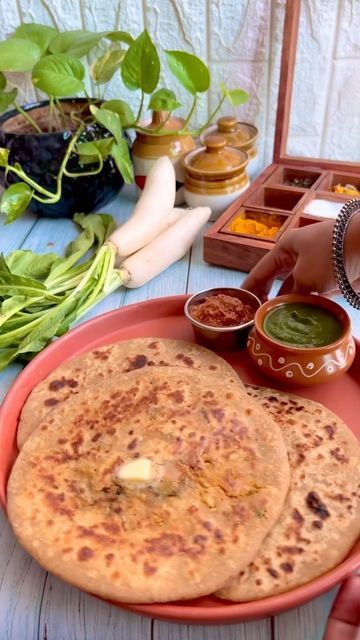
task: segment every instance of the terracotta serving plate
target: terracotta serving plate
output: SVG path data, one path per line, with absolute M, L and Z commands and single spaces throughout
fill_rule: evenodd
M 191 325 L 183 315 L 183 307 L 188 296 L 175 296 L 151 300 L 136 304 L 101 315 L 75 328 L 39 354 L 17 378 L 6 396 L 0 411 L 0 500 L 6 510 L 6 486 L 9 473 L 18 453 L 16 445 L 16 431 L 22 406 L 32 389 L 53 370 L 65 361 L 99 346 L 135 337 L 160 337 L 194 341 Z M 192 623 L 227 623 L 254 619 L 272 615 L 302 604 L 320 595 L 341 581 L 360 565 L 360 541 L 345 560 L 335 568 L 312 582 L 286 593 L 256 601 L 238 604 L 220 600 L 210 596 L 192 601 L 164 604 L 134 605 L 116 605 L 135 612 L 161 619 Z M 360 423 L 358 417 L 360 409 L 360 345 L 358 341 L 356 358 L 351 368 L 341 377 L 326 384 L 313 387 L 291 387 L 292 392 L 322 403 L 342 418 L 356 435 L 360 438 Z M 222 354 L 237 371 L 245 382 L 269 386 L 269 381 L 260 374 L 245 350 Z M 284 386 L 270 382 L 270 385 L 281 390 L 289 390 Z

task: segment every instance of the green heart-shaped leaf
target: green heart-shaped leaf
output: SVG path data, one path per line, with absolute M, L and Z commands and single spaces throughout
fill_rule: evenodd
M 6 87 L 7 81 L 5 76 L 0 70 L 0 91 L 3 91 Z
M 111 41 L 118 42 L 118 41 L 123 42 L 129 45 L 131 45 L 133 41 L 134 41 L 132 37 L 129 33 L 122 31 L 117 31 L 113 32 L 109 32 L 106 36 L 106 38 L 110 39 Z
M 131 90 L 141 89 L 145 93 L 152 93 L 158 84 L 160 72 L 160 61 L 155 47 L 146 29 L 130 46 L 125 55 L 121 68 L 122 79 L 126 87 Z
M 130 126 L 135 120 L 135 116 L 131 108 L 125 101 L 119 100 L 111 100 L 105 102 L 101 105 L 101 109 L 105 109 L 113 112 L 118 114 L 120 118 L 122 127 Z
M 113 145 L 111 150 L 111 154 L 116 164 L 119 171 L 124 179 L 125 182 L 129 184 L 134 181 L 134 177 L 133 168 L 130 157 L 128 145 L 123 138 L 119 143 Z
M 8 157 L 10 152 L 8 149 L 4 148 L 0 148 L 0 167 L 6 168 L 8 164 Z
M 10 186 L 2 195 L 0 203 L 0 210 L 6 217 L 6 223 L 10 223 L 19 217 L 26 209 L 32 197 L 33 192 L 29 186 L 23 182 L 19 182 Z
M 41 53 L 44 53 L 48 48 L 51 41 L 57 36 L 58 32 L 56 28 L 45 25 L 34 23 L 24 23 L 19 26 L 16 30 L 14 35 L 16 37 L 31 41 L 40 47 Z
M 232 106 L 238 106 L 247 102 L 250 98 L 249 94 L 245 91 L 241 89 L 227 90 L 223 87 L 223 91 L 226 96 L 230 102 Z
M 99 160 L 99 154 L 104 158 L 110 155 L 112 146 L 114 142 L 113 136 L 108 138 L 101 139 L 99 140 L 86 142 L 78 145 L 77 148 L 77 152 L 80 156 L 79 160 L 81 164 L 90 164 Z
M 167 60 L 170 70 L 183 86 L 193 95 L 199 92 L 204 92 L 208 90 L 210 83 L 210 75 L 207 67 L 198 57 L 188 53 L 180 51 L 166 51 Z
M 30 71 L 40 58 L 41 56 L 41 50 L 39 46 L 33 42 L 21 38 L 13 37 L 0 43 L 0 71 L 6 71 L 21 72 Z
M 120 67 L 125 55 L 125 51 L 119 49 L 113 50 L 110 49 L 93 64 L 91 71 L 91 75 L 94 81 L 99 84 L 103 84 L 109 82 L 115 73 Z
M 149 109 L 157 111 L 166 111 L 170 112 L 180 107 L 182 105 L 178 102 L 177 102 L 175 94 L 171 91 L 167 89 L 158 89 L 151 97 L 148 108 Z
M 111 133 L 115 138 L 118 143 L 122 140 L 122 130 L 120 117 L 116 113 L 108 111 L 105 109 L 100 109 L 91 104 L 90 109 L 92 114 L 95 118 L 97 122 Z
M 96 33 L 85 30 L 72 30 L 58 34 L 52 41 L 50 47 L 51 53 L 56 54 L 64 53 L 79 58 L 85 56 L 93 47 L 97 45 L 102 38 L 106 36 L 108 32 L 100 32 Z
M 17 89 L 15 88 L 10 91 L 11 92 L 6 92 L 0 91 L 0 113 L 1 113 L 5 112 L 15 99 L 17 95 Z
M 82 64 L 77 58 L 64 54 L 53 54 L 42 58 L 34 67 L 32 75 L 33 84 L 39 89 L 51 96 L 55 97 L 62 96 L 66 97 L 71 96 L 83 90 L 84 86 L 83 80 L 85 72 Z

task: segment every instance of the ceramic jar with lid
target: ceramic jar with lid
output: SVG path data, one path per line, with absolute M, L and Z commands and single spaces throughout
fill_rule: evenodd
M 258 136 L 258 129 L 252 124 L 237 121 L 236 117 L 232 116 L 225 116 L 220 118 L 215 125 L 211 126 L 204 131 L 200 138 L 203 145 L 207 136 L 220 134 L 225 138 L 227 145 L 247 152 L 249 159 L 247 170 L 250 180 L 253 180 L 258 174 L 261 168 L 258 154 L 256 144 Z
M 183 128 L 185 120 L 172 116 L 170 118 L 168 112 L 160 111 L 153 111 L 152 121 L 145 121 L 140 123 L 142 129 L 147 129 L 149 133 L 142 131 L 137 131 L 136 137 L 132 149 L 132 158 L 134 167 L 135 183 L 140 190 L 143 190 L 146 178 L 152 166 L 160 156 L 168 156 L 174 165 L 176 177 L 176 205 L 184 203 L 183 185 L 184 181 L 184 169 L 181 161 L 182 157 L 196 146 L 192 137 L 188 134 L 184 134 L 176 133 Z
M 246 171 L 248 157 L 245 151 L 226 146 L 226 141 L 222 136 L 214 135 L 206 138 L 204 146 L 190 152 L 184 157 L 183 162 L 186 173 L 184 188 L 185 200 L 189 207 L 204 206 L 209 206 L 212 210 L 211 220 L 215 220 L 237 197 L 249 187 L 249 179 Z

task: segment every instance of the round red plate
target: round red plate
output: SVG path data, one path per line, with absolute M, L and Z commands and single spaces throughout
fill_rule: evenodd
M 146 301 L 116 310 L 97 317 L 75 328 L 43 351 L 29 364 L 17 378 L 6 396 L 0 411 L 0 449 L 1 453 L 0 476 L 0 500 L 6 509 L 6 484 L 13 463 L 18 453 L 16 445 L 16 432 L 21 409 L 31 390 L 53 370 L 65 361 L 99 346 L 135 337 L 169 337 L 193 341 L 192 329 L 183 315 L 183 306 L 188 296 L 175 296 Z M 145 615 L 167 620 L 195 623 L 229 623 L 269 616 L 299 605 L 321 594 L 334 586 L 360 565 L 360 540 L 346 560 L 331 571 L 308 584 L 287 593 L 261 600 L 239 604 L 222 601 L 210 596 L 193 601 L 164 604 L 134 605 L 117 605 Z M 340 416 L 358 437 L 360 437 L 360 346 L 357 342 L 357 355 L 351 369 L 340 378 L 321 386 L 292 388 L 291 392 L 319 401 Z M 250 361 L 245 350 L 221 354 L 234 367 L 245 382 L 286 389 L 261 376 Z

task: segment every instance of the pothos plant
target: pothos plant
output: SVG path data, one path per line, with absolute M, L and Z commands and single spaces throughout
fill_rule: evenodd
M 93 32 L 81 30 L 59 32 L 55 28 L 35 23 L 20 25 L 8 39 L 0 43 L 0 113 L 13 106 L 40 136 L 42 132 L 38 123 L 19 105 L 17 88 L 7 89 L 6 72 L 29 72 L 34 87 L 47 95 L 49 101 L 47 130 L 70 130 L 69 142 L 55 181 L 56 191 L 49 191 L 26 174 L 19 163 L 10 164 L 8 148 L 0 148 L 0 167 L 16 176 L 17 182 L 6 189 L 1 198 L 0 209 L 10 223 L 23 213 L 32 199 L 48 204 L 59 202 L 62 192 L 62 180 L 65 175 L 75 179 L 80 176 L 96 174 L 102 171 L 105 157 L 112 157 L 125 182 L 133 182 L 133 171 L 128 146 L 122 131 L 130 129 L 142 130 L 141 121 L 144 109 L 167 111 L 168 115 L 182 106 L 173 90 L 159 86 L 160 72 L 160 56 L 146 29 L 135 40 L 129 33 L 122 31 Z M 248 101 L 249 95 L 242 89 L 229 89 L 222 85 L 218 104 L 201 128 L 191 131 L 191 120 L 194 115 L 200 94 L 208 91 L 210 84 L 210 74 L 206 65 L 197 56 L 181 51 L 166 50 L 164 54 L 169 70 L 191 97 L 191 103 L 182 129 L 175 134 L 199 135 L 212 121 L 227 99 L 233 107 Z M 119 71 L 125 88 L 139 93 L 137 113 L 122 99 L 102 100 L 103 89 Z M 87 100 L 86 111 L 82 108 L 66 114 L 59 99 L 85 95 Z M 86 125 L 100 124 L 100 131 L 105 130 L 97 140 L 86 140 Z M 67 166 L 71 154 L 78 154 L 80 172 L 69 172 Z M 97 94 L 94 98 L 88 95 L 85 83 L 86 76 L 90 76 Z M 162 125 L 150 132 L 154 136 L 163 134 Z M 92 60 L 88 66 L 81 59 L 89 54 Z

